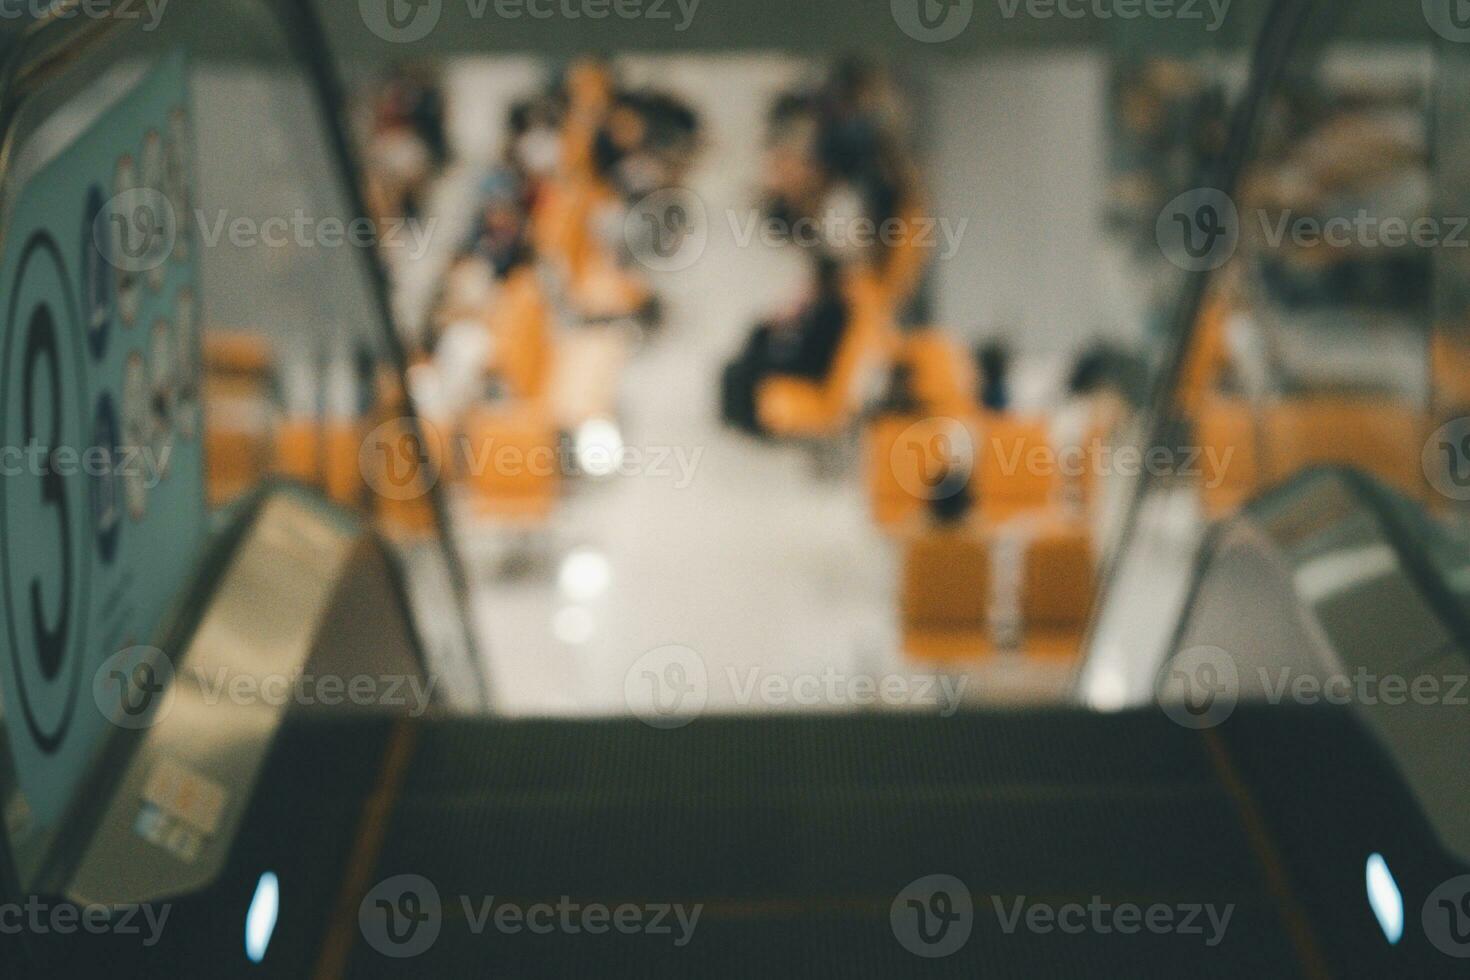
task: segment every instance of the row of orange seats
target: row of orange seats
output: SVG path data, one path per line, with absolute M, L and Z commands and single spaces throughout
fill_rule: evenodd
M 1339 465 L 1355 468 L 1418 500 L 1433 504 L 1435 498 L 1425 478 L 1421 452 L 1433 426 L 1430 415 L 1420 407 L 1382 395 L 1327 393 L 1289 397 L 1270 404 L 1254 404 L 1242 398 L 1212 392 L 1199 401 L 1196 430 L 1203 455 L 1212 461 L 1211 478 L 1200 481 L 1201 500 L 1207 517 L 1218 518 L 1233 513 L 1260 492 L 1312 466 Z
M 1209 520 L 1229 516 L 1260 493 L 1310 467 L 1332 465 L 1354 468 L 1431 507 L 1445 503 L 1445 496 L 1435 493 L 1426 478 L 1423 450 L 1442 413 L 1461 414 L 1470 403 L 1470 352 L 1452 340 L 1450 331 L 1437 331 L 1427 351 L 1434 398 L 1442 407 L 1437 413 L 1424 396 L 1416 399 L 1383 392 L 1343 389 L 1296 392 L 1254 399 L 1225 391 L 1231 364 L 1226 335 L 1231 301 L 1224 290 L 1208 298 L 1183 373 L 1175 411 L 1192 423 L 1200 457 L 1209 463 L 1198 482 L 1201 508 Z
M 206 490 L 211 506 L 224 506 L 255 486 L 266 475 L 273 474 L 320 488 L 331 499 L 343 505 L 376 513 L 390 529 L 417 533 L 432 528 L 432 513 L 425 495 L 430 473 L 417 471 L 410 430 L 407 426 L 390 426 L 378 434 L 397 433 L 392 445 L 371 446 L 367 441 L 378 426 L 405 415 L 401 389 L 391 371 L 383 368 L 372 381 L 375 412 L 366 418 L 321 419 L 282 416 L 275 387 L 280 357 L 269 337 L 255 330 L 207 331 L 203 342 L 204 368 L 203 396 L 206 415 Z
M 906 366 L 915 408 L 903 413 L 880 413 L 868 423 L 864 438 L 864 473 L 874 522 L 897 539 L 901 550 L 900 617 L 904 649 L 910 656 L 927 661 L 975 660 L 1006 651 L 1044 658 L 1070 657 L 1078 651 L 1095 589 L 1095 557 L 1085 503 L 1092 495 L 1096 468 L 1077 458 L 1069 467 L 1052 444 L 1049 418 L 988 412 L 975 402 L 976 372 L 965 348 L 939 329 L 927 329 L 904 336 L 897 358 Z M 960 495 L 968 499 L 968 507 L 955 509 L 953 518 L 937 519 L 932 512 Z M 1100 434 L 1075 452 L 1093 454 L 1102 446 Z
M 565 473 L 560 454 L 563 437 L 590 423 L 614 417 L 617 390 L 629 347 L 624 324 L 648 305 L 653 292 L 644 278 L 621 262 L 615 248 L 595 233 L 604 215 L 620 208 L 616 192 L 596 176 L 591 165 L 591 143 L 611 97 L 610 78 L 594 65 L 573 69 L 569 79 L 570 105 L 562 137 L 562 165 L 557 177 L 544 182 L 528 224 L 537 262 L 514 269 L 479 308 L 468 312 L 488 330 L 490 355 L 483 369 L 502 381 L 502 397 L 478 403 L 443 424 L 455 434 L 460 450 L 454 459 L 479 516 L 503 524 L 525 526 L 543 523 L 554 511 Z

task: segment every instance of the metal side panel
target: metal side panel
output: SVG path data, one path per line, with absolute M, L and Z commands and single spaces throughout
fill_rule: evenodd
M 165 650 L 124 665 L 128 679 L 118 685 L 116 723 L 146 730 L 66 890 L 78 903 L 142 903 L 203 888 L 221 871 L 265 756 L 291 700 L 260 695 L 275 678 L 291 679 L 302 672 L 358 535 L 353 527 L 303 496 L 280 494 L 268 499 L 225 571 L 214 598 L 176 665 Z
M 1260 702 L 1280 707 L 1325 705 L 1349 709 L 1381 743 L 1449 852 L 1470 859 L 1470 809 L 1459 773 L 1470 747 L 1470 715 L 1465 709 L 1470 668 L 1463 611 L 1440 571 L 1424 557 L 1426 540 L 1440 540 L 1427 516 L 1404 522 L 1404 502 L 1370 481 L 1344 471 L 1316 471 L 1263 498 L 1212 536 L 1157 687 L 1160 702 L 1180 712 L 1194 708 L 1187 720 L 1191 727 L 1210 728 L 1224 723 L 1237 703 Z

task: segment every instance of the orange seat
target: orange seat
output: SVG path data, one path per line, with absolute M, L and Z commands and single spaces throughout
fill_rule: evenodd
M 271 437 L 273 402 L 270 388 L 274 357 L 273 347 L 269 339 L 252 330 L 206 330 L 202 339 L 204 427 L 207 496 L 212 506 L 221 506 L 254 486 L 271 465 Z
M 1216 388 L 1220 378 L 1227 371 L 1230 359 L 1227 342 L 1227 323 L 1231 310 L 1231 305 L 1224 292 L 1216 291 L 1207 298 L 1200 311 L 1197 327 L 1192 337 L 1181 371 L 1176 395 L 1178 412 L 1185 417 L 1197 417 L 1203 402 Z
M 557 450 L 557 431 L 543 410 L 527 407 L 506 409 L 482 407 L 468 411 L 462 423 L 463 437 L 457 464 L 472 494 L 475 513 L 498 522 L 521 525 L 541 523 L 550 516 L 559 495 L 562 465 Z
M 999 415 L 972 408 L 955 416 L 884 416 L 873 422 L 865 436 L 865 469 L 873 518 L 880 527 L 891 530 L 927 507 L 937 494 L 954 492 L 954 485 L 945 485 L 946 474 L 960 473 L 968 477 L 968 489 L 982 521 L 994 522 L 1052 508 L 1060 499 L 1061 467 L 1050 441 L 1047 423 L 1041 419 Z
M 420 539 L 433 533 L 437 527 L 437 519 L 430 499 L 426 496 L 405 500 L 383 497 L 376 497 L 377 516 L 388 536 L 399 540 L 407 538 Z
M 570 285 L 580 280 L 595 253 L 607 249 L 594 231 L 594 221 L 603 209 L 617 206 L 617 194 L 611 187 L 592 175 L 562 177 L 547 182 L 532 216 L 532 235 L 537 254 L 551 263 Z
M 865 428 L 863 443 L 864 467 L 871 517 L 880 528 L 892 529 L 911 519 L 922 510 L 922 501 L 909 492 L 895 468 L 894 459 L 904 460 L 907 454 L 898 445 L 900 438 L 911 429 L 917 420 L 911 416 L 881 416 Z M 917 477 L 922 461 L 923 446 L 914 446 L 917 457 L 914 466 Z
M 339 504 L 353 507 L 360 506 L 364 502 L 366 486 L 360 460 L 364 431 L 356 421 L 335 420 L 327 423 L 322 430 L 322 486 L 328 497 Z
M 547 182 L 532 218 L 532 235 L 537 254 L 546 260 L 568 281 L 575 279 L 589 244 L 589 221 L 594 199 L 594 186 L 589 180 L 556 180 Z
M 1196 428 L 1197 437 L 1204 457 L 1220 461 L 1221 471 L 1211 478 L 1208 470 L 1202 470 L 1206 475 L 1200 486 L 1201 499 L 1206 515 L 1212 520 L 1237 512 L 1260 487 L 1261 478 L 1255 417 L 1249 404 L 1243 399 L 1211 394 L 1201 400 Z
M 650 287 L 641 277 L 621 266 L 607 249 L 598 244 L 588 249 L 579 264 L 578 274 L 571 284 L 571 302 L 579 314 L 588 319 L 605 320 L 634 316 L 645 306 L 652 294 Z
M 884 253 L 879 274 L 886 301 L 894 311 L 903 309 L 918 291 L 930 258 L 930 247 L 923 242 L 919 230 L 930 222 L 923 213 L 927 204 L 918 196 L 897 216 L 902 230 L 901 239 Z
M 999 525 L 972 520 L 951 528 L 911 527 L 905 542 L 901 573 L 900 610 L 904 649 L 909 656 L 924 660 L 948 660 L 983 657 L 1011 648 L 1030 657 L 1074 656 L 1078 652 L 1095 592 L 1095 567 L 1085 526 L 1048 514 Z M 997 622 L 995 617 L 1008 601 L 1014 602 L 1015 623 Z M 997 558 L 1006 555 L 1021 565 L 997 569 Z M 1003 593 L 1008 575 L 1019 592 L 1007 600 Z M 1008 550 L 998 552 L 1008 536 L 1015 540 Z
M 536 400 L 545 397 L 552 371 L 553 347 L 550 311 L 534 269 L 530 267 L 522 267 L 511 274 L 503 283 L 487 319 L 494 342 L 489 367 L 504 379 L 511 395 L 519 399 Z
M 252 330 L 211 330 L 204 333 L 202 344 L 202 356 L 206 372 L 213 378 L 246 377 L 262 382 L 273 369 L 274 354 L 271 340 Z
M 969 484 L 978 432 L 978 412 L 973 411 L 959 418 L 946 416 L 884 415 L 873 420 L 864 433 L 864 464 L 871 512 L 876 525 L 886 530 L 896 530 L 922 512 L 937 495 L 957 491 L 954 480 L 959 479 Z
M 446 426 L 423 420 L 416 426 L 409 424 L 403 414 L 406 410 L 399 393 L 390 388 L 383 415 L 400 420 L 395 426 L 379 425 L 370 432 L 371 440 L 360 445 L 357 466 L 372 492 L 370 499 L 385 530 L 394 537 L 419 537 L 430 533 L 438 526 L 431 493 L 445 475 L 445 461 L 451 457 Z
M 285 476 L 313 486 L 321 487 L 323 482 L 321 429 L 313 418 L 292 418 L 284 421 L 277 430 L 275 441 L 275 471 Z
M 975 406 L 976 372 L 972 358 L 960 343 L 939 328 L 928 328 L 905 335 L 899 357 L 910 365 L 913 391 L 918 401 L 934 414 L 959 416 L 973 411 Z
M 1053 503 L 1060 483 L 1059 462 L 1052 447 L 1047 423 L 1044 419 L 985 413 L 979 427 L 978 458 L 978 485 L 974 493 L 982 514 L 988 520 L 1003 519 L 1023 512 L 1045 508 Z
M 1452 411 L 1463 416 L 1470 408 L 1470 337 L 1462 326 L 1457 330 L 1446 325 L 1441 327 L 1431 341 L 1432 374 L 1437 405 L 1442 411 Z
M 1268 483 L 1278 483 L 1307 467 L 1326 464 L 1349 465 L 1376 477 L 1389 486 L 1423 500 L 1426 486 L 1420 453 L 1427 433 L 1424 414 L 1403 402 L 1380 396 L 1317 395 L 1285 401 L 1268 409 L 1265 416 L 1265 441 L 1262 453 L 1264 476 Z
M 880 415 L 865 428 L 864 441 L 865 470 L 872 517 L 880 527 L 891 531 L 924 508 L 939 490 L 946 473 L 953 473 L 957 465 L 969 472 L 974 466 L 973 447 L 978 444 L 979 412 L 973 401 L 974 366 L 962 346 L 938 328 L 926 328 L 901 337 L 897 359 L 909 366 L 911 391 L 919 405 L 919 412 L 907 416 Z
M 1426 428 L 1425 415 L 1405 403 L 1381 396 L 1314 394 L 1256 408 L 1244 400 L 1213 394 L 1202 401 L 1197 427 L 1200 447 L 1223 466 L 1217 485 L 1202 484 L 1201 495 L 1207 514 L 1214 518 L 1232 513 L 1265 487 L 1283 482 L 1302 470 L 1317 465 L 1343 465 L 1358 469 L 1407 494 L 1422 498 L 1426 491 L 1420 456 Z
M 1085 524 L 1050 514 L 1039 516 L 1028 533 L 1029 546 L 1023 579 L 1024 615 L 1028 633 L 1054 636 L 1059 633 L 1078 638 L 1089 618 L 1096 587 L 1096 569 L 1090 550 L 1090 539 Z
M 851 422 L 862 398 L 863 386 L 872 368 L 890 356 L 893 342 L 891 312 L 884 298 L 881 282 L 869 273 L 858 273 L 847 281 L 847 297 L 850 309 L 850 320 L 827 377 L 821 381 L 777 375 L 762 382 L 757 392 L 757 411 L 762 424 L 768 432 L 779 436 L 797 438 L 819 438 L 838 434 Z
M 901 576 L 902 617 L 905 627 L 949 631 L 971 631 L 983 635 L 987 623 L 992 569 L 987 540 L 976 523 L 968 522 L 955 527 L 935 529 L 921 526 L 911 531 L 906 544 Z
M 256 484 L 267 467 L 269 457 L 268 437 L 263 433 L 214 425 L 206 428 L 207 492 L 210 505 L 216 507 L 224 505 Z

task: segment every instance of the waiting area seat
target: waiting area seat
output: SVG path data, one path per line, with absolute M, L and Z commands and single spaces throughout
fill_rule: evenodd
M 1428 432 L 1426 415 L 1408 404 L 1385 396 L 1332 393 L 1292 397 L 1256 409 L 1244 399 L 1211 393 L 1200 400 L 1197 431 L 1201 449 L 1218 461 L 1218 475 L 1200 485 L 1201 500 L 1207 514 L 1216 518 L 1233 512 L 1258 491 L 1309 467 L 1334 464 L 1352 466 L 1419 500 L 1426 497 L 1420 450 Z
M 934 414 L 960 417 L 974 409 L 977 384 L 975 364 L 969 351 L 945 330 L 937 327 L 927 327 L 903 335 L 897 362 L 908 365 L 913 393 L 918 402 Z
M 1057 514 L 1037 514 L 1008 522 L 990 523 L 976 519 L 938 528 L 915 522 L 903 536 L 900 605 L 903 649 L 910 658 L 927 661 L 969 660 L 1007 652 L 1042 658 L 1069 658 L 1077 655 L 1094 594 L 1096 573 L 1087 526 Z
M 781 438 L 818 439 L 836 436 L 853 423 L 877 370 L 891 358 L 894 344 L 891 307 L 879 278 L 865 272 L 851 276 L 846 285 L 846 297 L 851 317 L 827 377 L 819 380 L 776 375 L 763 381 L 756 393 L 758 416 L 765 430 Z
M 984 521 L 997 522 L 1057 505 L 1061 483 L 1058 456 L 1051 444 L 1047 421 L 1041 417 L 1004 415 L 973 408 L 953 416 L 894 415 L 877 418 L 868 428 L 865 440 L 865 469 L 871 511 L 875 524 L 888 531 L 899 531 L 905 523 L 928 508 L 938 494 L 965 492 Z
M 203 424 L 206 443 L 206 489 L 211 506 L 223 505 L 249 489 L 271 466 L 271 446 L 275 407 L 272 383 L 274 372 L 274 354 L 270 340 L 255 330 L 207 331 L 203 344 L 203 402 L 210 414 Z
M 510 396 L 518 399 L 536 401 L 545 398 L 555 366 L 555 348 L 552 313 L 534 267 L 524 266 L 511 272 L 501 284 L 494 301 L 483 314 L 491 340 L 491 351 L 487 369 L 503 381 Z
M 475 515 L 501 523 L 518 526 L 539 525 L 551 516 L 561 489 L 561 468 L 558 456 L 558 432 L 545 413 L 530 407 L 478 406 L 467 412 L 461 423 L 463 439 L 457 463 L 470 491 Z

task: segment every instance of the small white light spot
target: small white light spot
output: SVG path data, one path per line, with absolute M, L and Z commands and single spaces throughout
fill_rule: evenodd
M 577 463 L 582 472 L 594 477 L 605 477 L 614 473 L 622 463 L 624 452 L 624 443 L 617 426 L 611 421 L 604 419 L 590 419 L 578 427 L 574 440 Z
M 558 579 L 561 591 L 571 600 L 581 602 L 594 600 L 606 592 L 611 581 L 611 565 L 603 553 L 587 549 L 578 549 L 567 556 L 560 567 Z
M 1366 864 L 1366 885 L 1369 904 L 1389 944 L 1396 945 L 1402 937 L 1404 926 L 1404 908 L 1402 894 L 1382 854 L 1374 853 L 1368 857 Z
M 278 920 L 279 906 L 279 882 L 275 873 L 267 871 L 261 875 L 247 913 L 245 932 L 245 945 L 247 957 L 254 963 L 261 963 L 265 955 Z
M 1100 668 L 1091 680 L 1088 693 L 1088 698 L 1092 707 L 1099 712 L 1110 713 L 1120 711 L 1127 706 L 1127 686 L 1125 680 L 1114 668 Z

